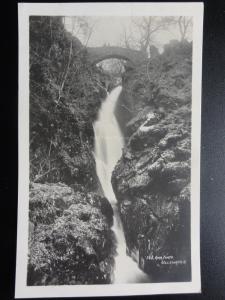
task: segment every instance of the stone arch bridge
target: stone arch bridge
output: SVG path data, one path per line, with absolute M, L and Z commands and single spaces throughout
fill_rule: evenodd
M 101 47 L 89 47 L 88 46 L 87 51 L 89 58 L 89 59 L 92 64 L 96 64 L 106 59 L 115 58 L 121 59 L 125 60 L 129 62 L 134 66 L 138 65 L 147 59 L 147 58 L 143 52 L 136 50 L 121 47 L 113 46 L 103 46 Z

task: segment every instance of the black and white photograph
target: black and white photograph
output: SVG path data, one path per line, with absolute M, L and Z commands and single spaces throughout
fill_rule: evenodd
M 16 297 L 46 297 L 138 295 L 201 292 L 199 246 L 199 218 L 201 90 L 201 62 L 203 5 L 199 3 L 104 3 L 37 4 L 19 4 L 19 182 Z

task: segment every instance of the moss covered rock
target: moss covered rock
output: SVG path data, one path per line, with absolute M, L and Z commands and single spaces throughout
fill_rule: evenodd
M 29 248 L 28 279 L 28 285 L 93 284 L 104 283 L 110 283 L 114 262 L 113 257 L 115 253 L 115 241 L 113 233 L 110 229 L 112 222 L 112 208 L 105 198 L 93 193 L 75 192 L 72 188 L 62 184 L 32 184 L 30 195 L 30 225 Z

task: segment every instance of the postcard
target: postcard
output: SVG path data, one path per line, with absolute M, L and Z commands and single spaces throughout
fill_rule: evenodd
M 201 124 L 201 90 L 203 3 L 122 3 L 22 3 L 18 4 L 19 18 L 19 176 L 17 257 L 15 298 L 141 295 L 185 293 L 201 293 L 200 264 L 200 146 Z

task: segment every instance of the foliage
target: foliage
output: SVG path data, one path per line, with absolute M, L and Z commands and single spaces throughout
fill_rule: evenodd
M 179 32 L 181 41 L 187 41 L 189 35 L 192 28 L 192 17 L 187 17 L 183 16 L 175 17 L 170 16 L 166 17 L 152 16 L 146 16 L 142 17 L 133 17 L 129 28 L 124 28 L 122 39 L 122 43 L 126 48 L 130 48 L 137 49 L 142 51 L 149 56 L 149 54 L 152 58 L 151 47 L 152 45 L 157 46 L 158 42 L 157 41 L 157 37 L 160 33 L 165 32 L 172 33 L 170 34 L 175 34 Z
M 168 30 L 170 26 L 175 24 L 176 22 L 175 18 L 171 17 L 165 17 L 147 16 L 142 17 L 136 17 L 132 18 L 132 26 L 128 31 L 125 27 L 124 32 L 124 37 L 123 35 L 124 45 L 128 48 L 132 48 L 137 49 L 144 52 L 145 54 L 149 55 L 150 51 L 150 46 L 154 44 L 155 40 L 155 37 L 159 32 Z
M 61 181 L 71 183 L 73 177 L 72 166 L 77 165 L 74 161 L 74 156 L 82 152 L 86 158 L 86 163 L 93 165 L 93 157 L 91 160 L 91 150 L 93 142 L 93 136 L 92 123 L 95 118 L 102 99 L 105 95 L 105 91 L 102 87 L 104 78 L 96 69 L 88 63 L 87 58 L 86 49 L 75 36 L 65 30 L 61 17 L 46 17 L 32 16 L 30 19 L 30 153 L 31 165 L 30 172 L 31 180 L 40 182 L 47 180 L 52 182 Z M 91 178 L 90 174 L 83 174 L 85 178 Z M 77 23 L 84 29 L 83 23 L 81 21 Z M 90 181 L 85 179 L 89 185 Z
M 180 16 L 179 18 L 178 16 L 177 22 L 179 27 L 179 31 L 181 36 L 181 41 L 184 41 L 186 39 L 188 31 L 192 25 L 192 17 L 190 17 Z

